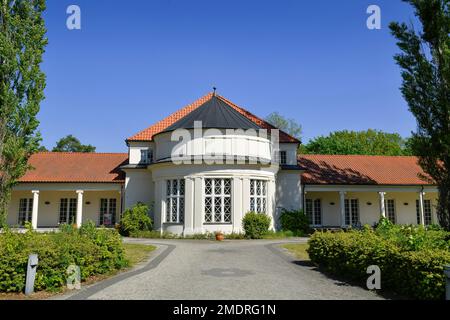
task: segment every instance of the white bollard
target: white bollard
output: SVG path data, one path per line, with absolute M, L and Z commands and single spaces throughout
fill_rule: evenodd
M 33 293 L 34 291 L 34 285 L 36 274 L 38 262 L 38 255 L 36 254 L 30 254 L 28 260 L 27 271 L 26 278 L 25 295 L 29 295 Z

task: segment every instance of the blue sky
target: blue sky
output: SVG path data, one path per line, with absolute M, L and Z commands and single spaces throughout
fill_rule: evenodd
M 392 57 L 398 50 L 388 28 L 389 21 L 410 21 L 413 17 L 410 7 L 399 0 L 347 0 L 343 1 L 323 0 L 134 0 L 127 1 L 98 0 L 48 0 L 48 8 L 45 15 L 49 41 L 44 58 L 43 70 L 47 75 L 46 98 L 42 104 L 39 116 L 43 143 L 48 148 L 52 148 L 58 139 L 71 133 L 83 142 L 95 145 L 99 152 L 126 152 L 125 139 L 217 87 L 220 94 L 261 117 L 275 111 L 298 121 L 303 127 L 303 141 L 341 129 L 358 130 L 373 128 L 408 136 L 415 127 L 414 119 L 408 110 L 399 90 L 401 82 L 400 72 Z M 82 30 L 67 30 L 66 25 L 66 9 L 72 3 L 81 7 Z M 370 30 L 366 27 L 367 7 L 371 4 L 380 5 L 382 24 L 381 30 Z

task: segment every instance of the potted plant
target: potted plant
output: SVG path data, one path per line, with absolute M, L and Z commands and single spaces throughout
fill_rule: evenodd
M 215 237 L 217 241 L 223 241 L 224 239 L 224 233 L 221 231 L 216 231 L 215 233 Z

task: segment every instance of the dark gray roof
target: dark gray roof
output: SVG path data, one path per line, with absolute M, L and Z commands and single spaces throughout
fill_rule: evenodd
M 260 129 L 260 127 L 243 115 L 237 111 L 231 106 L 215 96 L 211 96 L 213 97 L 194 110 L 161 132 L 167 132 L 182 128 L 185 129 L 194 129 L 194 121 L 202 121 L 202 128 L 234 129 Z

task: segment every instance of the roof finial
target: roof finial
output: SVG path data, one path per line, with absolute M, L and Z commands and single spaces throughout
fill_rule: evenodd
M 218 88 L 214 87 L 213 88 L 213 96 L 216 96 L 216 89 Z

